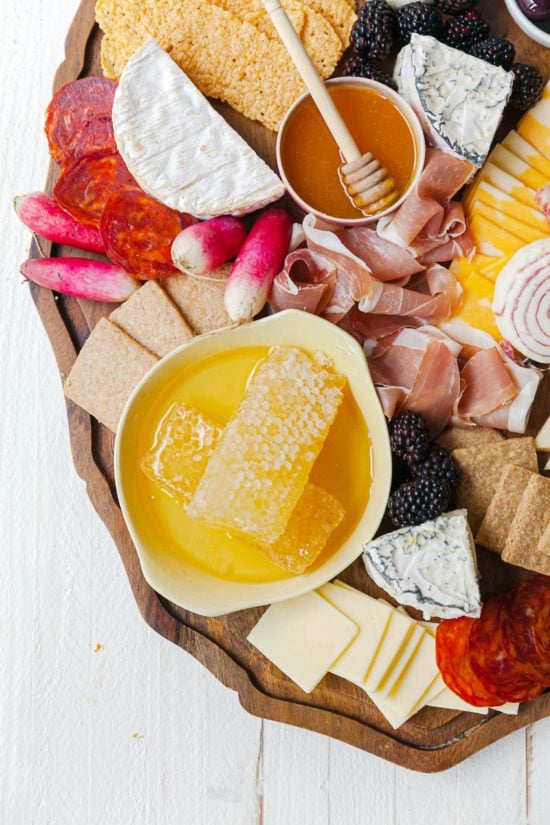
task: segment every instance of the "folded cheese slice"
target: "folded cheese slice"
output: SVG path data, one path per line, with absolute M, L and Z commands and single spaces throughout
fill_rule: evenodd
M 143 189 L 162 203 L 176 210 L 202 218 L 225 214 L 240 215 L 253 211 L 281 197 L 285 188 L 277 176 L 215 110 L 187 76 L 153 38 L 149 39 L 132 57 L 123 71 L 113 104 L 113 125 L 117 146 L 129 170 Z

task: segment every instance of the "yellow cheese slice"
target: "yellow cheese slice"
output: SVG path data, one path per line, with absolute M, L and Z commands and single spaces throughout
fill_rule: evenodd
M 389 705 L 399 712 L 407 716 L 412 713 L 426 695 L 428 695 L 439 676 L 439 672 L 436 664 L 435 647 L 435 638 L 428 632 L 424 630 L 414 654 L 387 697 Z
M 296 598 L 273 604 L 269 607 L 246 638 L 283 672 L 307 693 L 311 692 L 360 631 L 357 625 L 315 592 L 310 592 Z
M 378 685 L 377 690 L 386 698 L 388 698 L 404 676 L 411 662 L 417 654 L 418 648 L 425 632 L 415 621 L 412 631 L 401 651 L 399 656 L 395 661 L 392 668 L 386 673 L 384 677 Z
M 480 181 L 487 181 L 498 189 L 534 209 L 538 209 L 535 198 L 536 191 L 524 185 L 523 183 L 488 161 L 478 175 Z
M 500 257 L 512 254 L 524 246 L 524 242 L 509 233 L 503 228 L 483 217 L 479 215 L 476 215 L 471 219 L 469 227 L 478 251 L 487 256 Z
M 394 729 L 396 729 L 406 722 L 409 716 L 394 709 L 389 702 L 375 691 L 365 690 L 366 694 Z
M 480 181 L 473 198 L 468 204 L 464 206 L 466 214 L 470 213 L 473 205 L 481 202 L 508 216 L 516 219 L 540 231 L 545 235 L 550 235 L 550 227 L 543 214 L 537 209 L 532 208 L 501 191 L 486 181 Z
M 502 146 L 545 176 L 548 182 L 550 182 L 550 160 L 541 155 L 533 146 L 513 129 L 502 142 Z
M 546 158 L 550 160 L 550 97 L 543 97 L 522 119 L 517 128 L 517 133 L 532 145 Z
M 463 292 L 460 306 L 453 318 L 462 320 L 471 326 L 489 333 L 498 341 L 502 340 L 492 308 L 492 303 L 494 292 L 494 283 L 474 270 L 461 281 Z
M 352 682 L 362 684 L 380 646 L 393 611 L 392 607 L 348 586 L 340 586 L 336 583 L 327 583 L 316 592 L 358 626 L 359 632 L 356 638 L 330 668 L 331 672 Z
M 526 244 L 548 237 L 548 232 L 537 229 L 497 210 L 480 201 L 476 201 L 469 214 L 470 219 L 478 215 L 489 220 L 522 241 Z
M 364 685 L 368 692 L 382 689 L 390 677 L 394 669 L 397 665 L 417 625 L 415 621 L 407 616 L 393 610 L 383 640 L 367 674 Z
M 545 176 L 524 161 L 517 157 L 501 145 L 497 145 L 493 150 L 489 156 L 488 161 L 492 163 L 529 187 L 536 190 L 544 186 L 548 182 Z

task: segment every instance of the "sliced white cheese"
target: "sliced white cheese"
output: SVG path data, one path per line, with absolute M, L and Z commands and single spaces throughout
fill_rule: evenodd
M 512 90 L 513 74 L 444 44 L 432 37 L 414 33 L 409 44 L 399 53 L 394 74 L 399 91 L 416 112 L 431 143 L 437 147 L 457 157 L 467 159 L 476 166 L 481 167 L 487 156 Z
M 545 452 L 550 452 L 550 415 L 537 434 L 535 440 L 535 446 L 538 451 Z
M 456 510 L 417 526 L 402 528 L 372 541 L 364 546 L 363 558 L 367 572 L 376 583 L 400 603 L 421 610 L 425 618 L 433 616 L 452 618 L 462 615 L 479 616 L 481 608 L 474 544 L 465 510 Z
M 328 583 L 316 591 L 333 606 L 340 611 L 359 627 L 359 633 L 351 644 L 330 668 L 331 672 L 354 683 L 362 684 L 380 645 L 393 610 L 389 605 L 384 604 L 361 592 L 347 586 L 340 586 L 336 583 Z
M 281 197 L 285 188 L 277 176 L 215 110 L 187 76 L 153 39 L 149 39 L 132 57 L 122 73 L 113 103 L 113 128 L 118 149 L 133 176 L 144 190 L 162 203 L 176 210 L 202 218 L 225 214 L 241 215 L 257 209 Z
M 364 686 L 368 691 L 381 690 L 398 664 L 417 623 L 412 619 L 393 610 L 391 617 L 381 644 L 368 672 L 365 681 Z
M 325 599 L 313 591 L 296 598 L 271 605 L 266 611 L 247 637 L 250 642 L 291 679 L 307 693 L 311 692 L 358 633 L 358 627 Z
M 435 657 L 435 638 L 425 630 L 414 653 L 399 679 L 387 696 L 389 703 L 407 716 L 414 712 L 416 708 L 422 707 L 422 699 L 430 695 L 439 675 Z
M 377 689 L 385 698 L 389 698 L 403 678 L 410 664 L 416 655 L 423 636 L 426 635 L 424 630 L 415 622 L 411 633 L 402 649 L 398 658 L 391 669 L 379 684 Z

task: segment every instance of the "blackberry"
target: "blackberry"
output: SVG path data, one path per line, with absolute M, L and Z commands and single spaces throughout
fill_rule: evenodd
M 435 0 L 435 5 L 445 14 L 455 16 L 462 14 L 474 8 L 477 4 L 478 0 Z
M 388 505 L 388 515 L 395 526 L 400 527 L 418 525 L 428 520 L 436 518 L 446 511 L 450 497 L 450 488 L 446 482 L 437 479 L 427 478 L 405 483 L 390 497 Z
M 447 482 L 451 490 L 456 488 L 460 481 L 460 470 L 456 462 L 448 451 L 439 445 L 433 444 L 419 462 L 409 464 L 412 476 L 417 479 L 433 478 Z
M 417 33 L 423 35 L 430 35 L 437 38 L 441 36 L 444 29 L 444 22 L 439 10 L 432 5 L 422 2 L 414 2 L 403 7 L 397 11 L 396 19 L 397 27 L 397 36 L 400 47 L 410 43 L 412 33 Z
M 364 59 L 357 55 L 352 55 L 343 66 L 343 74 L 371 79 L 381 83 L 397 91 L 397 86 L 391 75 L 381 69 L 374 63 Z
M 393 453 L 408 463 L 420 460 L 427 450 L 429 442 L 429 432 L 425 419 L 418 413 L 407 411 L 398 415 L 392 423 L 390 438 L 391 446 Z
M 480 43 L 477 43 L 468 50 L 470 54 L 496 66 L 500 66 L 507 70 L 511 69 L 515 59 L 515 47 L 510 41 L 500 38 L 490 38 Z
M 474 45 L 488 39 L 490 32 L 490 28 L 477 11 L 471 10 L 447 21 L 445 28 L 443 39 L 446 44 L 457 49 L 468 52 Z
M 532 66 L 518 63 L 512 66 L 515 77 L 511 99 L 512 105 L 520 111 L 526 111 L 535 105 L 541 97 L 544 89 L 544 81 L 537 69 Z
M 351 33 L 350 40 L 353 50 L 356 54 L 366 59 L 370 62 L 380 60 L 390 53 L 395 45 L 396 37 L 396 21 L 394 12 L 385 0 L 368 0 L 362 7 L 358 19 L 353 26 Z

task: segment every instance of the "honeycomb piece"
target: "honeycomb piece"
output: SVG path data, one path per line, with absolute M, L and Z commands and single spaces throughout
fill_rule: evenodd
M 141 470 L 152 480 L 158 483 L 162 490 L 183 505 L 188 504 L 194 493 L 221 434 L 221 429 L 199 411 L 181 403 L 173 405 L 163 419 L 157 431 L 153 446 L 141 459 Z
M 331 371 L 329 359 L 317 352 L 312 358 L 296 348 L 280 346 L 272 348 L 253 376 L 241 404 L 227 425 L 187 510 L 189 515 L 211 525 L 238 532 L 256 544 L 273 545 L 283 533 L 309 478 L 310 471 L 322 447 L 342 400 L 345 378 Z
M 273 545 L 257 545 L 260 552 L 281 568 L 295 574 L 300 574 L 314 562 L 326 545 L 329 537 L 343 519 L 345 510 L 338 500 L 325 490 L 308 483 L 291 516 L 284 532 Z

